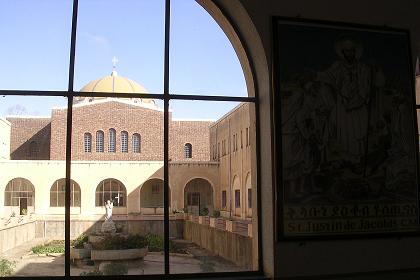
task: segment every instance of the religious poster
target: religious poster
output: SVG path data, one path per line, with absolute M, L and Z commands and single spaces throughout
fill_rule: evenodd
M 338 25 L 307 21 L 276 18 L 274 24 L 275 137 L 276 141 L 279 238 L 286 238 L 355 235 L 419 232 L 418 163 L 417 122 L 415 118 L 415 99 L 408 32 L 403 30 L 371 28 L 347 25 Z

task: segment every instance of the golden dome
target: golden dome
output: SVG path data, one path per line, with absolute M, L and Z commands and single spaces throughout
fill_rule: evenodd
M 142 86 L 136 82 L 127 78 L 118 75 L 116 71 L 112 70 L 111 75 L 98 79 L 94 80 L 90 82 L 81 88 L 80 92 L 89 92 L 122 93 L 148 93 L 148 91 Z M 155 104 L 154 99 L 145 99 L 133 98 L 139 100 L 143 103 L 150 103 Z M 75 102 L 81 102 L 86 98 L 82 97 L 75 98 Z M 104 97 L 96 97 L 89 100 L 96 99 L 104 99 Z
M 122 93 L 148 93 L 145 88 L 134 81 L 124 77 L 118 76 L 115 70 L 110 75 L 90 82 L 86 85 L 79 91 L 84 92 L 101 92 Z

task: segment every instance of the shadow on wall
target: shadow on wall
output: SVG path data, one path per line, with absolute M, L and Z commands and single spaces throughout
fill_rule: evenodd
M 44 127 L 22 144 L 14 150 L 11 154 L 11 160 L 46 160 L 50 159 L 50 149 L 51 127 L 51 123 L 50 123 Z

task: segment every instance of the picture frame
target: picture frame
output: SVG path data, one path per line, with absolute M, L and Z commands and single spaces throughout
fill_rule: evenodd
M 277 241 L 288 240 L 346 238 L 366 238 L 390 235 L 420 235 L 419 213 L 419 153 L 414 75 L 411 56 L 409 31 L 402 29 L 332 22 L 295 18 L 273 17 L 273 120 L 276 197 L 276 221 Z

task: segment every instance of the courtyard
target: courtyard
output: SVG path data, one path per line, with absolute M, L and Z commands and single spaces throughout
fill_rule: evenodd
M 40 244 L 48 243 L 50 240 L 38 238 L 4 252 L 1 256 L 2 259 L 6 259 L 14 263 L 14 268 L 11 276 L 19 277 L 30 276 L 64 276 L 64 268 L 65 258 L 63 253 L 55 253 L 38 255 L 33 253 L 30 249 Z M 183 244 L 185 254 L 175 253 L 170 255 L 170 270 L 172 274 L 185 273 L 195 273 L 218 272 L 223 271 L 228 272 L 243 271 L 246 269 L 241 267 L 194 244 L 194 243 L 183 240 L 178 240 L 179 244 Z M 127 275 L 142 275 L 159 274 L 163 273 L 164 265 L 164 256 L 162 252 L 148 252 L 144 258 L 135 260 L 125 261 L 124 263 L 128 270 Z M 98 270 L 98 265 L 88 260 L 71 265 L 71 276 L 78 276 L 85 273 L 92 272 Z

